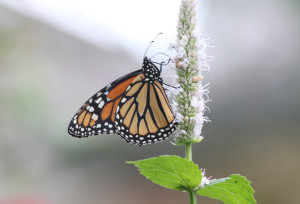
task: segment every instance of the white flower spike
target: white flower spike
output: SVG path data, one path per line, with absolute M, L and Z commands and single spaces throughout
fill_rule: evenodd
M 208 100 L 208 91 L 207 86 L 203 86 L 202 83 L 203 78 L 202 71 L 209 71 L 208 60 L 211 59 L 206 53 L 206 49 L 210 46 L 207 45 L 207 38 L 196 31 L 196 0 L 183 0 L 180 10 L 178 26 L 177 27 L 177 42 L 170 45 L 170 48 L 174 48 L 176 52 L 175 57 L 175 68 L 177 76 L 176 77 L 172 77 L 174 82 L 174 86 L 179 88 L 171 90 L 171 92 L 174 96 L 174 101 L 172 105 L 173 110 L 175 113 L 178 124 L 178 130 L 174 136 L 175 144 L 178 145 L 186 145 L 184 144 L 199 142 L 203 139 L 202 132 L 203 123 L 209 121 L 204 115 L 204 113 L 207 109 L 205 104 Z

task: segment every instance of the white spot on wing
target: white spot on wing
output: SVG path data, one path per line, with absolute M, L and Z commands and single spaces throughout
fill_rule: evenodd
M 103 98 L 99 98 L 94 102 L 98 104 L 99 104 L 102 99 Z
M 94 112 L 94 107 L 90 107 L 89 111 L 92 112 Z
M 94 114 L 93 113 L 92 118 L 93 120 L 97 121 L 98 119 L 98 115 Z
M 102 101 L 100 102 L 98 107 L 101 108 L 104 106 L 104 101 Z

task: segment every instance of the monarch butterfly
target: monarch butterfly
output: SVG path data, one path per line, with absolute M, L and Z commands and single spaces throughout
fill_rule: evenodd
M 170 104 L 164 90 L 162 78 L 160 77 L 163 63 L 160 63 L 160 70 L 149 57 L 144 57 L 142 69 L 130 73 L 116 80 L 102 89 L 94 95 L 85 103 L 81 107 L 72 119 L 69 125 L 68 130 L 69 134 L 75 137 L 86 137 L 105 133 L 110 134 L 117 133 L 128 142 L 138 145 L 152 144 L 166 139 L 169 135 L 175 131 L 176 125 Z

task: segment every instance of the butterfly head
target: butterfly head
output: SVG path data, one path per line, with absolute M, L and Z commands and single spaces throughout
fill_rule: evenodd
M 152 62 L 150 58 L 146 57 L 145 56 L 143 63 L 142 69 L 146 77 L 153 78 L 151 79 L 156 79 L 156 80 L 160 78 L 160 74 L 161 72 L 159 68 Z

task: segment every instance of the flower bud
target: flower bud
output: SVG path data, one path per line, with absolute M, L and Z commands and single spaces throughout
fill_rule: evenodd
M 203 75 L 199 75 L 198 77 L 198 81 L 204 80 L 202 79 L 204 78 Z
M 192 77 L 192 82 L 195 83 L 199 82 L 199 81 L 203 80 L 203 75 L 200 75 Z
M 192 78 L 192 82 L 195 83 L 197 83 L 199 81 L 197 76 L 193 76 Z
M 189 121 L 189 117 L 187 116 L 185 116 L 184 121 L 187 122 Z

